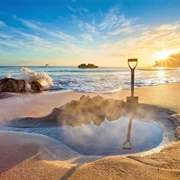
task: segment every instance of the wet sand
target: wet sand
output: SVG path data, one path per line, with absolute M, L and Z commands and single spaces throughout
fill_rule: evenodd
M 126 114 L 128 116 L 133 116 L 142 120 L 157 123 L 164 131 L 165 140 L 162 148 L 156 151 L 152 151 L 145 154 L 130 155 L 125 157 L 116 156 L 108 157 L 103 157 L 83 156 L 73 151 L 63 144 L 61 144 L 55 140 L 42 135 L 10 132 L 0 132 L 0 179 L 54 179 L 138 179 L 179 179 L 180 175 L 180 142 L 177 140 L 180 139 L 180 102 L 179 104 L 180 95 L 179 91 L 180 87 L 180 83 L 172 83 L 170 84 L 151 87 L 142 87 L 135 90 L 135 95 L 139 97 L 139 102 L 140 104 L 136 110 Z M 49 114 L 54 107 L 59 107 L 72 100 L 77 100 L 83 95 L 88 95 L 92 97 L 98 94 L 94 94 L 71 92 L 44 92 L 40 94 L 11 94 L 11 96 L 1 96 L 0 103 L 0 123 L 5 124 L 15 118 L 32 117 L 39 117 Z M 126 101 L 126 97 L 130 95 L 130 90 L 124 90 L 119 92 L 111 94 L 99 94 L 105 98 L 105 99 L 112 98 Z

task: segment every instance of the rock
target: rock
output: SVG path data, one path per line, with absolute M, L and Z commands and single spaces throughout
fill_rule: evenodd
M 87 125 L 93 122 L 96 126 L 100 126 L 104 121 L 106 119 L 110 121 L 117 120 L 123 113 L 125 106 L 125 102 L 121 100 L 109 99 L 103 99 L 103 97 L 99 96 L 95 96 L 91 98 L 88 96 L 84 96 L 84 95 L 78 100 L 73 100 L 58 108 L 54 108 L 51 113 L 45 116 L 37 118 L 29 117 L 15 120 L 11 125 L 15 126 L 24 127 L 31 127 L 35 126 L 38 127 L 57 126 L 61 126 L 68 125 L 73 127 L 75 126 L 79 126 L 83 124 Z
M 91 98 L 88 96 L 82 95 L 79 100 L 73 100 L 70 102 L 64 105 L 59 108 L 54 108 L 53 111 L 47 116 L 43 118 L 49 120 L 50 122 L 53 118 L 60 126 L 65 125 L 76 126 L 84 124 L 89 124 L 93 121 L 95 125 L 100 126 L 105 119 L 106 118 L 111 121 L 118 119 L 122 114 L 125 106 L 125 102 L 120 100 L 108 99 L 103 99 L 103 97 L 99 96 L 95 96 Z
M 25 81 L 23 80 L 18 80 L 11 78 L 3 78 L 5 79 L 1 79 L 0 82 L 0 93 L 3 92 L 23 92 L 27 91 L 25 89 Z
M 43 91 L 43 87 L 42 86 L 39 82 L 35 81 L 32 81 L 30 82 L 31 88 L 34 92 L 42 92 Z
M 81 64 L 77 67 L 80 68 L 97 68 L 99 67 L 93 64 L 87 64 L 89 65 L 83 64 Z

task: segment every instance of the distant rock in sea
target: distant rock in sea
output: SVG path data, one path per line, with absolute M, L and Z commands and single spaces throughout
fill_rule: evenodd
M 88 65 L 84 64 L 81 64 L 77 67 L 80 68 L 97 68 L 99 67 L 93 64 L 86 64 Z

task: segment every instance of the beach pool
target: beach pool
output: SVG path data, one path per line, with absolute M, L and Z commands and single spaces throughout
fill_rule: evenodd
M 99 123 L 91 121 L 91 124 L 84 124 L 77 126 L 72 127 L 67 125 L 65 126 L 59 127 L 25 128 L 8 127 L 0 128 L 2 130 L 6 130 L 30 133 L 42 134 L 50 137 L 62 142 L 73 150 L 83 155 L 101 156 L 122 155 L 144 152 L 152 149 L 158 146 L 162 141 L 163 137 L 163 133 L 160 127 L 153 123 L 145 122 L 127 118 L 122 115 L 119 119 L 111 121 L 105 119 Z
M 88 125 L 83 125 L 74 127 L 68 126 L 62 128 L 62 133 L 59 140 L 60 140 L 65 144 L 74 150 L 84 155 L 120 155 L 129 154 L 147 151 L 152 149 L 158 146 L 162 142 L 163 136 L 162 131 L 160 127 L 152 123 L 129 119 L 125 117 L 121 117 L 117 120 L 113 121 L 109 121 L 106 119 L 98 126 L 92 122 Z

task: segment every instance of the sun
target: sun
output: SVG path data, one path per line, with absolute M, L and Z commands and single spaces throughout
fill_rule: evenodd
M 157 60 L 166 60 L 169 56 L 170 54 L 171 56 L 172 52 L 168 50 L 162 50 L 161 52 L 160 50 L 157 54 Z

